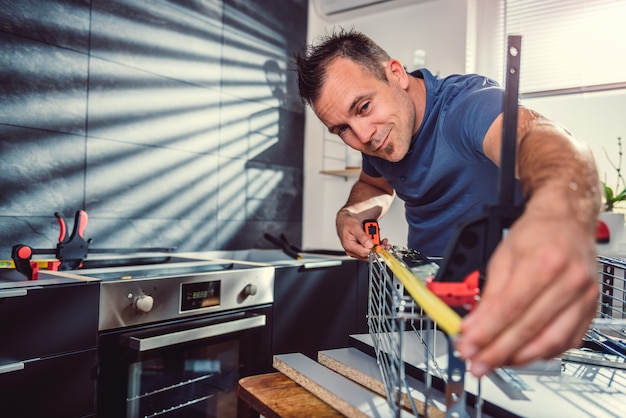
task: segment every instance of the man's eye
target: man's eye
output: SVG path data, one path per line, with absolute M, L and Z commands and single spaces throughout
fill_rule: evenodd
M 364 113 L 365 112 L 369 109 L 369 104 L 370 106 L 369 102 L 367 102 L 362 105 L 360 109 L 360 113 Z
M 347 126 L 340 126 L 342 127 L 338 127 L 336 131 L 336 134 L 340 136 L 347 130 Z

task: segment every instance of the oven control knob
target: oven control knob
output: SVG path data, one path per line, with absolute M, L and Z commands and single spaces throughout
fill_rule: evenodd
M 257 294 L 257 286 L 253 284 L 247 284 L 244 289 L 243 292 L 243 293 L 246 297 L 248 296 L 252 296 Z
M 147 295 L 143 295 L 143 296 L 138 297 L 136 301 L 135 300 L 135 305 L 138 310 L 146 313 L 151 311 L 154 302 L 153 297 Z

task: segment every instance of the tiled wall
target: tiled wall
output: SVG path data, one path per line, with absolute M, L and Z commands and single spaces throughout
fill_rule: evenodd
M 301 242 L 304 116 L 289 61 L 306 42 L 307 0 L 19 0 L 0 0 L 0 248 L 0 259 L 9 258 L 12 245 L 22 243 L 37 248 L 55 248 L 59 228 L 53 213 L 63 212 L 71 229 L 74 211 L 85 208 L 89 216 L 85 237 L 94 239 L 90 248 L 173 247 L 183 251 L 265 247 L 264 232 L 285 233 L 293 243 Z

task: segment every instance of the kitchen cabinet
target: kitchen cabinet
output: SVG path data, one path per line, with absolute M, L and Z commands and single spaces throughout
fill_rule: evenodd
M 89 350 L 53 357 L 25 361 L 23 369 L 5 373 L 0 370 L 0 402 L 2 410 L 14 414 L 9 416 L 25 418 L 45 417 L 50 418 L 93 417 L 95 413 L 95 367 L 97 359 L 97 352 L 95 348 Z
M 316 360 L 318 351 L 349 346 L 349 335 L 367 332 L 367 312 L 368 268 L 367 263 L 345 257 L 314 260 L 296 265 L 275 265 L 274 303 L 273 354 L 279 354 L 298 352 Z
M 38 281 L 13 283 L 0 281 L 0 402 L 2 413 L 11 412 L 10 416 L 60 418 L 95 416 L 95 384 L 96 380 L 99 285 L 97 281 L 86 282 L 75 280 L 70 282 L 42 273 Z

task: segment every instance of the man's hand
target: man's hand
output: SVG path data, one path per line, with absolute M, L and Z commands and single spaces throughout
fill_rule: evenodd
M 349 256 L 360 259 L 364 261 L 368 261 L 370 251 L 374 244 L 364 229 L 363 222 L 358 216 L 342 209 L 337 215 L 336 222 L 337 232 L 343 247 Z M 387 238 L 381 240 L 381 245 L 387 248 L 389 247 Z
M 556 195 L 549 199 L 531 199 L 524 213 L 513 226 L 495 251 L 487 268 L 486 284 L 478 307 L 464 319 L 457 347 L 462 356 L 471 362 L 470 370 L 477 378 L 489 373 L 495 368 L 508 365 L 521 365 L 540 358 L 547 359 L 557 356 L 567 349 L 579 345 L 597 309 L 598 288 L 597 283 L 595 241 L 588 228 L 565 211 L 547 209 L 545 205 L 559 205 Z
M 338 211 L 336 219 L 336 230 L 342 245 L 348 255 L 365 261 L 369 260 L 369 253 L 374 244 L 366 233 L 363 224 L 364 220 L 382 218 L 391 205 L 394 198 L 395 192 L 383 177 L 372 177 L 362 172 L 352 188 L 346 204 Z M 388 239 L 383 239 L 380 244 L 389 249 Z

